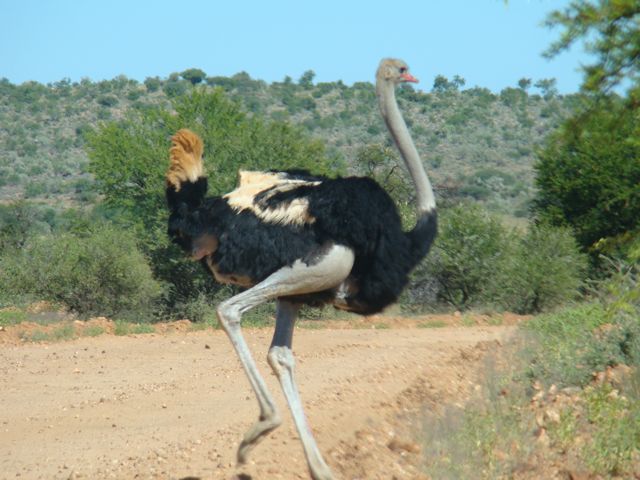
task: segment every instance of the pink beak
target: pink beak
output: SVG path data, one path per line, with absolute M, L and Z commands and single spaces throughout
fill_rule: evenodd
M 400 75 L 400 78 L 407 82 L 417 83 L 420 81 L 409 73 L 405 73 Z

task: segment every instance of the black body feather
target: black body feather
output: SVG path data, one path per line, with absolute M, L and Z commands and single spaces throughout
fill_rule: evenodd
M 313 176 L 301 171 L 287 172 L 288 178 L 317 182 L 273 194 L 264 191 L 254 197 L 254 203 L 269 209 L 285 208 L 295 200 L 305 199 L 308 204 L 308 214 L 315 220 L 301 224 L 268 223 L 259 218 L 251 210 L 235 211 L 223 197 L 205 198 L 206 180 L 202 178 L 194 183 L 183 183 L 178 193 L 170 184 L 167 189 L 167 199 L 170 207 L 169 236 L 184 249 L 189 252 L 193 241 L 203 235 L 212 235 L 218 240 L 217 249 L 208 258 L 219 274 L 248 277 L 255 284 L 283 267 L 292 265 L 296 260 L 311 262 L 314 254 L 329 244 L 339 244 L 350 248 L 355 253 L 355 261 L 348 282 L 356 288 L 345 300 L 349 310 L 364 314 L 376 313 L 395 301 L 407 283 L 410 271 L 427 253 L 435 237 L 437 220 L 435 210 L 421 217 L 412 231 L 403 233 L 397 209 L 386 191 L 370 178 L 352 177 L 333 179 Z M 326 291 L 289 299 L 314 305 L 332 301 L 336 292 Z

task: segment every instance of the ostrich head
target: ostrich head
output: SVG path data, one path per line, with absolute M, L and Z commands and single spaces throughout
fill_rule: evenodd
M 392 82 L 390 83 L 397 84 L 408 82 L 417 83 L 419 79 L 417 79 L 409 73 L 409 69 L 406 63 L 401 60 L 388 58 L 381 61 L 377 71 L 376 77 L 377 81 Z

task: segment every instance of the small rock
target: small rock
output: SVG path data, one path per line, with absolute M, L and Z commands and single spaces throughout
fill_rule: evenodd
M 535 435 L 536 437 L 536 442 L 542 445 L 543 446 L 547 446 L 550 444 L 550 440 L 548 434 L 547 436 L 546 430 L 544 427 L 540 427 L 542 428 L 539 428 Z
M 532 402 L 539 402 L 544 398 L 545 394 L 546 393 L 542 390 L 539 390 L 532 398 Z
M 560 473 L 564 476 L 562 477 L 568 480 L 589 480 L 592 478 L 590 474 L 586 472 L 581 471 L 569 470 L 565 470 Z
M 409 441 L 401 439 L 395 437 L 387 443 L 387 447 L 391 450 L 398 453 L 403 452 L 401 451 L 412 453 L 420 453 L 421 449 L 419 445 L 413 441 Z
M 624 364 L 620 364 L 613 367 L 607 367 L 605 374 L 605 378 L 608 383 L 617 388 L 623 387 L 627 383 L 626 381 L 633 371 L 633 368 Z
M 545 417 L 552 423 L 559 423 L 560 421 L 560 414 L 557 410 L 550 408 L 545 410 Z
M 538 427 L 543 428 L 544 428 L 545 424 L 544 412 L 540 411 L 537 411 L 535 414 L 535 422 Z

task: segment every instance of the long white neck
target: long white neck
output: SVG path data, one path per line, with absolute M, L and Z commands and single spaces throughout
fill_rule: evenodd
M 408 169 L 411 177 L 415 185 L 417 202 L 416 208 L 419 219 L 425 213 L 434 210 L 436 206 L 435 198 L 430 181 L 425 171 L 418 153 L 398 106 L 395 96 L 395 86 L 393 82 L 378 78 L 376 84 L 376 92 L 381 113 L 389 131 L 395 142 Z

